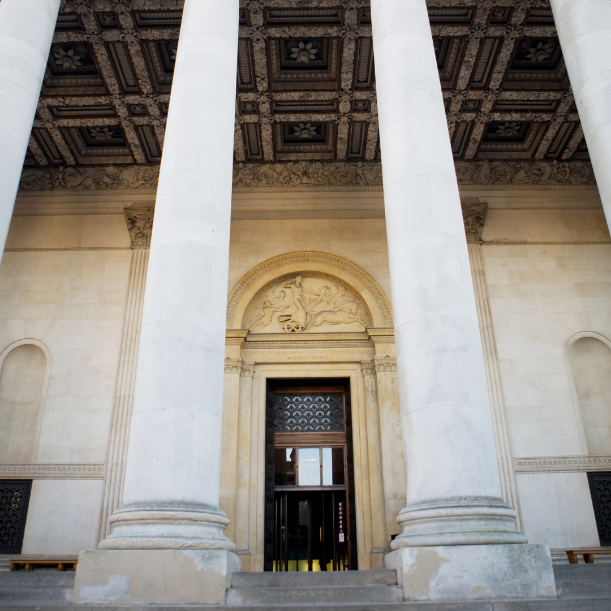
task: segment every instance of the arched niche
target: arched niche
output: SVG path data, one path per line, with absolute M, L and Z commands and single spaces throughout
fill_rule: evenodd
M 22 463 L 35 461 L 42 411 L 41 407 L 46 393 L 50 356 L 48 348 L 36 340 L 26 339 L 11 344 L 0 355 L 0 463 Z
M 611 342 L 602 335 L 594 333 L 579 333 L 571 338 L 567 347 L 567 359 L 572 380 L 574 397 L 579 408 L 582 426 L 588 453 L 594 455 L 611 455 Z
M 338 318 L 309 327 L 310 332 L 340 330 L 363 331 L 365 327 L 392 327 L 392 309 L 389 301 L 379 284 L 365 271 L 353 263 L 339 256 L 318 252 L 296 252 L 278 256 L 261 263 L 245 275 L 235 286 L 228 298 L 227 329 L 243 329 L 253 322 L 253 309 L 258 308 L 262 315 L 265 299 L 289 284 L 296 282 L 300 275 L 307 291 L 319 292 L 317 298 L 333 305 L 327 309 L 345 311 L 345 318 L 337 322 Z M 286 287 L 286 301 L 291 303 L 293 288 Z M 343 298 L 346 305 L 338 309 L 337 305 Z M 314 321 L 310 315 L 308 324 L 320 321 L 321 317 Z M 359 320 L 365 324 L 349 323 L 353 320 Z M 317 307 L 320 312 L 325 308 L 324 304 Z

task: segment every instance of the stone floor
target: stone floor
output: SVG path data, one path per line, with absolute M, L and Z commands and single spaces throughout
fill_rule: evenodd
M 611 611 L 611 564 L 558 565 L 554 567 L 559 599 L 539 601 L 517 600 L 431 603 L 401 603 L 401 592 L 392 571 L 360 571 L 337 573 L 291 573 L 287 574 L 261 573 L 234 573 L 227 606 L 215 607 L 198 605 L 172 606 L 84 606 L 71 604 L 74 573 L 40 569 L 30 572 L 18 572 L 0 571 L 0 609 L 14 609 L 18 611 L 70 611 L 89 609 L 102 611 L 139 610 L 177 611 L 181 609 L 202 610 L 215 608 L 230 611 L 253 609 L 276 611 L 327 611 L 334 609 L 347 611 Z

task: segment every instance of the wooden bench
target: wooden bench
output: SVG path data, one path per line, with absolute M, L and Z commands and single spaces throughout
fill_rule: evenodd
M 584 563 L 594 563 L 594 555 L 611 555 L 611 548 L 597 548 L 593 549 L 565 550 L 570 564 L 578 564 L 578 555 L 583 555 Z
M 57 567 L 57 571 L 64 571 L 70 568 L 76 570 L 78 558 L 72 557 L 22 557 L 10 559 L 10 571 L 17 571 L 23 567 L 25 571 L 33 571 L 35 567 Z

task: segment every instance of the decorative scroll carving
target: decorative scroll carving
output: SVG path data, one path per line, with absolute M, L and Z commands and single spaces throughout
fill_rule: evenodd
M 227 373 L 241 373 L 242 369 L 242 359 L 233 359 L 229 357 L 225 359 L 224 371 Z
M 282 188 L 292 190 L 308 189 L 314 187 L 382 187 L 382 173 L 381 164 L 376 162 L 327 162 L 296 162 L 269 164 L 234 164 L 233 188 L 246 190 L 251 189 Z M 548 161 L 524 162 L 476 162 L 458 161 L 455 165 L 459 185 L 595 185 L 595 180 L 591 164 L 586 162 L 552 162 Z M 131 166 L 124 167 L 107 166 L 103 167 L 36 168 L 24 169 L 20 184 L 21 191 L 86 190 L 130 189 L 152 189 L 157 187 L 159 166 Z
M 515 471 L 519 473 L 565 472 L 604 471 L 611 471 L 611 456 L 567 456 L 563 457 L 546 457 L 520 458 L 514 459 Z
M 22 547 L 32 483 L 32 481 L 16 481 L 0 482 L 0 554 L 20 554 Z
M 278 256 L 262 263 L 254 268 L 240 280 L 231 292 L 228 299 L 227 320 L 227 328 L 232 329 L 235 315 L 239 305 L 258 280 L 272 272 L 293 264 L 298 264 L 306 269 L 311 265 L 322 265 L 340 270 L 348 274 L 363 285 L 365 289 L 373 298 L 375 306 L 369 307 L 374 319 L 373 323 L 382 326 L 392 326 L 392 311 L 390 303 L 382 289 L 372 277 L 359 267 L 347 260 L 335 255 L 317 252 L 297 252 Z M 380 320 L 376 322 L 373 307 L 378 308 Z
M 130 236 L 132 248 L 149 248 L 151 239 L 154 211 L 154 206 L 149 206 L 142 208 L 137 208 L 129 207 L 124 209 L 125 218 Z
M 345 430 L 344 415 L 344 393 L 290 393 L 274 394 L 272 398 L 272 407 L 274 415 L 274 432 L 323 431 L 332 432 Z
M 264 332 L 288 332 L 297 333 L 301 332 L 350 331 L 360 331 L 371 325 L 370 317 L 362 300 L 349 289 L 336 283 L 331 279 L 306 274 L 281 279 L 269 286 L 252 301 L 245 315 L 246 325 L 251 333 Z
M 375 361 L 373 359 L 371 360 L 365 361 L 361 361 L 362 369 L 364 375 L 375 375 L 376 371 Z
M 104 464 L 40 464 L 32 463 L 30 464 L 6 464 L 0 465 L 0 478 L 21 478 L 26 477 L 32 479 L 104 479 L 106 470 Z
M 375 367 L 377 372 L 396 372 L 397 368 L 396 357 L 392 357 L 388 355 L 384 356 L 374 356 Z
M 462 202 L 463 221 L 464 221 L 467 243 L 482 243 L 482 234 L 488 210 L 488 203 L 472 202 Z

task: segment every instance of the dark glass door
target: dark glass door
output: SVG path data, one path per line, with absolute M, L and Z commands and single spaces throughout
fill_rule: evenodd
M 276 492 L 275 497 L 275 539 L 273 571 L 338 571 L 348 567 L 348 552 L 344 521 L 345 499 L 345 491 L 318 491 L 304 492 Z
M 332 380 L 336 385 L 320 386 L 311 381 L 300 381 L 289 387 L 285 381 L 269 381 L 267 402 L 265 540 L 264 570 L 269 571 L 313 571 L 357 569 L 356 532 L 349 393 L 347 380 Z

